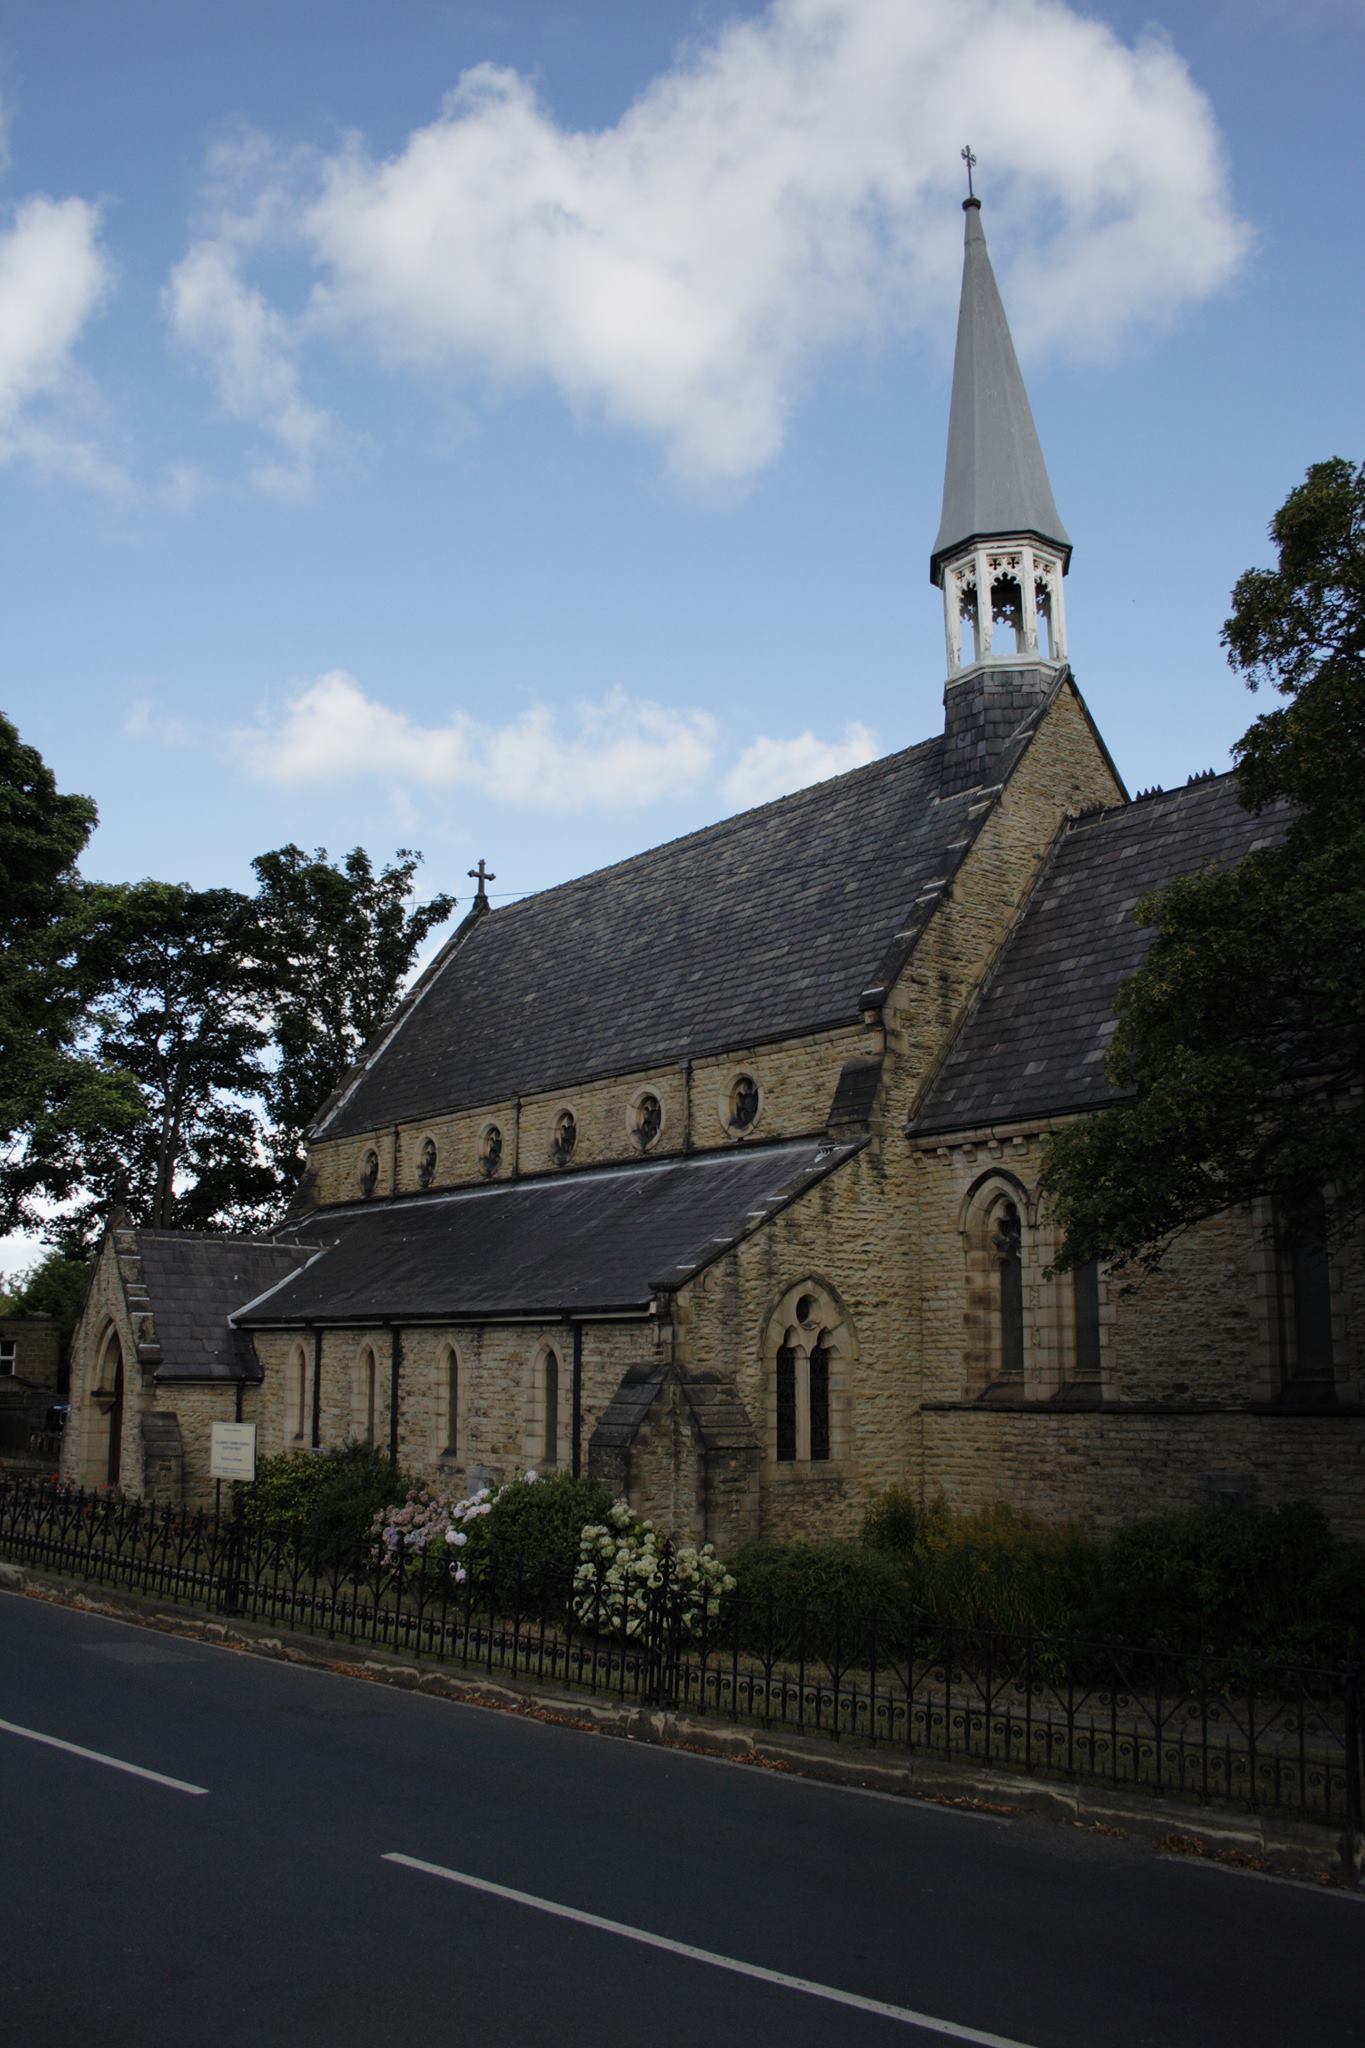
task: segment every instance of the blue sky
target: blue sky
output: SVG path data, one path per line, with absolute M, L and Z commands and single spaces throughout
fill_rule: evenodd
M 613 0 L 300 5 L 292 0 L 11 0 L 0 19 L 5 155 L 0 223 L 0 489 L 5 527 L 2 708 L 101 814 L 87 872 L 248 885 L 251 856 L 282 843 L 422 848 L 429 882 L 467 896 L 466 869 L 485 855 L 499 895 L 545 886 L 937 729 L 944 667 L 940 603 L 926 576 L 939 505 L 961 242 L 961 142 L 974 145 L 987 232 L 1074 556 L 1067 595 L 1073 668 L 1131 789 L 1218 766 L 1256 708 L 1224 665 L 1217 637 L 1235 575 L 1267 554 L 1267 518 L 1311 460 L 1361 453 L 1360 101 L 1365 15 L 1359 0 L 1079 8 L 1011 0 L 791 0 L 767 9 Z

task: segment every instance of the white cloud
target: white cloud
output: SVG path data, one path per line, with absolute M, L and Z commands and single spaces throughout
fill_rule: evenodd
M 725 796 L 738 809 L 751 807 L 858 767 L 878 757 L 877 735 L 862 723 L 847 723 L 840 741 L 821 741 L 809 730 L 787 741 L 760 736 L 746 747 L 724 781 Z
M 1150 34 L 1129 47 L 1106 25 L 1050 0 L 774 0 L 766 12 L 693 42 L 611 127 L 587 133 L 561 127 L 523 76 L 486 64 L 465 72 L 435 119 L 383 160 L 356 141 L 332 156 L 279 158 L 262 138 L 242 138 L 212 163 L 218 227 L 185 258 L 172 291 L 196 282 L 215 310 L 202 325 L 176 308 L 176 324 L 212 361 L 228 402 L 288 440 L 311 415 L 296 382 L 294 348 L 325 333 L 363 337 L 385 362 L 550 379 L 570 401 L 661 439 L 677 469 L 706 477 L 745 476 L 772 458 L 812 360 L 823 349 L 889 329 L 948 336 L 959 261 L 959 145 L 971 136 L 1018 334 L 1035 347 L 1106 350 L 1225 284 L 1248 241 L 1232 209 L 1210 106 L 1168 44 Z M 240 277 L 242 252 L 290 240 L 313 278 L 308 309 L 286 324 Z
M 17 203 L 10 226 L 0 229 L 0 461 L 23 458 L 42 471 L 61 474 L 97 488 L 118 488 L 123 475 L 94 438 L 75 421 L 91 409 L 91 395 L 73 359 L 77 341 L 112 284 L 112 267 L 99 242 L 100 210 L 79 197 L 56 200 L 36 194 Z
M 696 709 L 675 710 L 613 690 L 597 703 L 579 703 L 567 723 L 551 708 L 537 705 L 501 726 L 487 725 L 458 712 L 442 724 L 425 726 L 367 693 L 352 675 L 331 670 L 298 692 L 277 717 L 262 716 L 254 726 L 233 734 L 233 750 L 252 779 L 284 788 L 376 780 L 409 806 L 415 794 L 468 786 L 497 801 L 561 812 L 638 807 L 695 793 L 715 783 L 719 729 L 711 713 Z M 761 738 L 746 749 L 721 785 L 728 802 L 741 808 L 873 759 L 878 743 L 867 727 L 851 723 L 838 742 L 822 742 L 809 731 L 790 741 Z M 126 729 L 151 730 L 153 709 L 139 705 Z
M 273 438 L 277 452 L 255 464 L 251 480 L 274 495 L 303 495 L 312 485 L 315 460 L 330 430 L 327 415 L 302 397 L 295 358 L 296 340 L 292 325 L 242 276 L 240 252 L 226 235 L 196 242 L 173 272 L 165 296 L 174 335 L 206 362 L 220 402 L 233 417 L 261 424 Z

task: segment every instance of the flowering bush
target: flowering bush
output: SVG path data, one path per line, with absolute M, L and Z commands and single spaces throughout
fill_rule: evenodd
M 488 1596 L 502 1608 L 528 1600 L 567 1605 L 583 1524 L 607 1511 L 611 1494 L 595 1482 L 560 1472 L 545 1479 L 530 1470 L 523 1477 L 458 1498 L 429 1486 L 412 1487 L 401 1506 L 389 1507 L 375 1517 L 371 1533 L 372 1556 L 382 1564 L 421 1572 Z
M 716 1616 L 722 1596 L 734 1590 L 736 1584 L 710 1543 L 669 1546 L 661 1541 L 651 1522 L 637 1520 L 627 1502 L 619 1499 L 608 1512 L 605 1523 L 586 1525 L 581 1534 L 573 1598 L 574 1616 L 602 1630 L 633 1637 L 643 1632 L 652 1596 L 663 1595 L 674 1606 L 676 1622 L 684 1638 L 696 1637 Z
M 466 1583 L 474 1556 L 486 1551 L 486 1541 L 470 1552 L 470 1537 L 490 1511 L 493 1495 L 488 1486 L 461 1500 L 431 1485 L 412 1488 L 401 1505 L 385 1507 L 373 1517 L 371 1555 L 376 1562 L 395 1570 L 401 1561 L 407 1569 L 419 1561 L 438 1577 L 448 1571 L 455 1585 Z

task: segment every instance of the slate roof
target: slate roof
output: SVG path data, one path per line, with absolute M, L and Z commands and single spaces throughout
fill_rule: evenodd
M 832 1170 L 857 1147 L 810 1140 L 586 1171 L 325 1211 L 297 1225 L 301 1237 L 325 1235 L 328 1247 L 284 1286 L 238 1309 L 235 1322 L 243 1329 L 323 1322 L 454 1320 L 511 1314 L 549 1317 L 591 1310 L 645 1310 L 660 1287 L 675 1286 L 768 1213 Z
M 885 957 L 925 890 L 952 875 L 981 819 L 968 820 L 974 791 L 940 800 L 940 737 L 561 886 L 475 918 L 458 932 L 360 1075 L 318 1119 L 315 1137 L 350 1136 L 379 1126 L 858 1020 L 862 990 L 878 981 Z
M 136 1235 L 146 1293 L 161 1358 L 156 1369 L 157 1382 L 256 1379 L 261 1374 L 248 1340 L 229 1325 L 231 1311 L 298 1269 L 310 1254 L 298 1245 L 142 1229 Z
M 1180 876 L 1211 864 L 1232 865 L 1257 847 L 1279 843 L 1289 816 L 1281 806 L 1256 817 L 1240 808 L 1235 775 L 1228 774 L 1077 820 L 1064 832 L 1013 933 L 911 1126 L 915 1136 L 1100 1107 L 1119 1098 L 1104 1072 L 1119 985 L 1138 967 L 1155 936 L 1133 920 L 1138 900 Z
M 936 580 L 941 559 L 972 538 L 1032 533 L 1056 543 L 1069 557 L 1071 544 L 1056 507 L 1031 410 L 987 250 L 978 201 L 967 200 L 965 210 L 964 265 L 957 334 L 941 522 L 931 559 L 931 579 Z

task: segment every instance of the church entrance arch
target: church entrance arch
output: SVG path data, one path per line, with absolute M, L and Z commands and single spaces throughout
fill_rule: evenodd
M 117 1330 L 111 1325 L 105 1335 L 99 1354 L 99 1362 L 90 1399 L 93 1411 L 90 1450 L 84 1461 L 86 1484 L 117 1486 L 121 1473 L 125 1386 L 123 1349 Z

